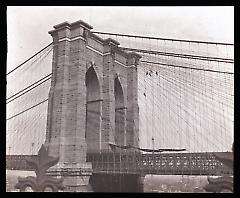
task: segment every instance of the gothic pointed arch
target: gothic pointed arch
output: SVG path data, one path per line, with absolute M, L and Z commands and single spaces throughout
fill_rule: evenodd
M 100 121 L 101 116 L 101 112 L 100 93 L 100 86 L 98 78 L 93 66 L 91 66 L 87 71 L 85 81 L 87 94 L 86 95 L 86 125 L 85 136 L 87 144 L 87 151 L 88 153 L 97 152 L 100 150 L 100 129 L 101 131 L 100 125 L 101 119 Z
M 115 106 L 115 141 L 117 145 L 124 145 L 125 143 L 125 121 L 126 109 L 124 105 L 124 96 L 122 87 L 118 77 L 116 77 L 114 81 L 114 88 Z

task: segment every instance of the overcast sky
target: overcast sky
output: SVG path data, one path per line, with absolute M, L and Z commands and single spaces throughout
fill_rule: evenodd
M 207 7 L 203 6 L 192 7 L 192 6 L 185 7 L 181 6 L 159 7 L 154 6 L 142 7 L 125 7 L 95 6 L 91 7 L 87 6 L 61 6 L 49 6 L 51 7 L 40 6 L 34 7 L 30 6 L 24 7 L 25 6 L 17 7 L 11 6 L 7 8 L 7 22 L 8 44 L 8 70 L 15 67 L 52 41 L 51 36 L 47 33 L 57 24 L 66 21 L 73 22 L 81 19 L 93 26 L 95 30 L 119 33 L 123 33 L 172 38 L 199 40 L 223 42 L 228 42 L 233 43 L 234 37 L 234 6 L 225 7 L 221 6 L 211 6 Z

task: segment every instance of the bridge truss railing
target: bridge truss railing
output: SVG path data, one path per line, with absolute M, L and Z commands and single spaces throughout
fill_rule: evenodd
M 120 174 L 140 174 L 144 175 L 148 174 L 165 175 L 218 175 L 216 176 L 225 175 L 233 175 L 233 172 L 227 167 L 217 160 L 212 152 L 206 153 L 169 153 L 163 154 L 155 153 L 145 154 L 137 152 L 103 152 L 101 153 L 92 153 L 87 155 L 87 161 L 92 163 L 93 173 Z M 31 155 L 27 155 L 23 156 L 19 155 L 8 155 L 6 162 L 6 168 L 9 170 L 34 170 L 28 166 L 25 159 L 33 158 L 37 156 Z
M 26 159 L 30 159 L 38 157 L 35 155 L 7 155 L 6 158 L 6 169 L 9 170 L 23 170 L 34 171 L 34 168 L 29 166 L 26 161 Z
M 106 152 L 99 154 L 88 154 L 87 161 L 92 162 L 94 172 L 111 173 L 118 173 L 147 174 L 170 175 L 223 175 L 227 174 L 232 175 L 232 171 L 229 169 L 215 158 L 213 153 L 182 153 L 154 154 L 128 153 L 129 152 L 118 153 Z

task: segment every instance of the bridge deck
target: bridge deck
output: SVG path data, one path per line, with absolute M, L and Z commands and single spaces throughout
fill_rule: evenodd
M 111 174 L 115 173 L 126 174 L 139 174 L 174 175 L 220 175 L 227 174 L 232 175 L 233 173 L 230 169 L 217 160 L 212 153 L 178 153 L 156 154 L 147 154 L 124 152 L 120 153 L 106 152 L 99 154 L 100 153 L 90 154 L 87 155 L 87 161 L 92 163 L 94 173 L 106 173 Z M 35 157 L 37 156 L 25 155 L 24 156 L 18 155 L 8 155 L 6 165 L 7 169 L 16 170 L 34 170 L 28 166 L 25 159 Z

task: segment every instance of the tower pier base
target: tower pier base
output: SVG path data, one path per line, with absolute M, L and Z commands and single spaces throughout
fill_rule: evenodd
M 64 192 L 92 192 L 92 189 L 90 185 L 89 184 L 89 180 L 92 174 L 92 168 L 91 163 L 86 163 L 82 164 L 67 164 L 69 165 L 63 164 L 58 164 L 47 171 L 47 174 L 52 176 L 55 177 L 63 177 L 64 179 L 63 184 L 65 187 Z
M 133 174 L 92 174 L 92 175 L 89 182 L 94 192 L 143 192 L 143 185 L 144 177 L 139 175 Z

